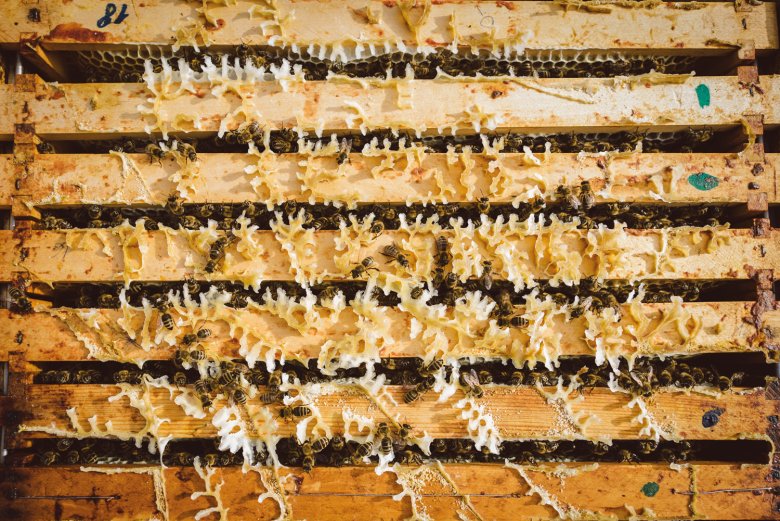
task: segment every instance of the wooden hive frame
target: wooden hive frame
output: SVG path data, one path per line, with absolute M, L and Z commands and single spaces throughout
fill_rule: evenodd
M 409 301 L 385 311 L 381 324 L 355 302 L 334 317 L 317 310 L 318 329 L 269 305 L 208 312 L 195 322 L 176 307 L 177 334 L 209 326 L 208 355 L 222 359 L 275 357 L 318 359 L 329 340 L 366 343 L 365 328 L 376 327 L 387 340 L 366 357 L 433 359 L 431 337 L 407 334 L 415 326 L 445 333 L 434 341 L 450 358 L 483 357 L 516 363 L 594 356 L 650 357 L 727 356 L 730 363 L 774 369 L 780 322 L 773 291 L 780 247 L 768 214 L 778 202 L 780 76 L 759 75 L 758 60 L 775 58 L 779 46 L 775 3 L 715 2 L 630 6 L 620 2 L 312 2 L 145 2 L 120 23 L 96 24 L 107 13 L 104 3 L 76 0 L 14 5 L 0 21 L 0 47 L 20 53 L 37 74 L 19 74 L 0 88 L 0 138 L 14 147 L 0 157 L 0 207 L 12 216 L 16 227 L 0 231 L 0 282 L 47 297 L 47 283 L 177 282 L 194 273 L 200 281 L 347 281 L 357 261 L 394 242 L 404 245 L 418 277 L 428 277 L 434 259 L 436 234 L 444 235 L 473 264 L 492 259 L 497 280 L 548 279 L 565 267 L 550 258 L 563 250 L 574 259 L 575 283 L 588 276 L 634 280 L 751 282 L 750 298 L 730 295 L 701 302 L 625 303 L 619 321 L 595 339 L 594 314 L 575 318 L 552 313 L 548 330 L 561 335 L 560 343 L 545 340 L 531 353 L 528 334 L 519 328 L 485 342 L 489 318 L 465 312 L 437 323 Z M 464 405 L 465 388 L 439 400 L 435 391 L 408 405 L 402 399 L 409 386 L 386 385 L 377 396 L 366 382 L 344 384 L 313 398 L 322 427 L 338 433 L 345 427 L 345 408 L 359 416 L 411 423 L 416 437 L 467 439 L 475 436 L 475 421 L 494 421 L 503 440 L 602 441 L 636 442 L 657 436 L 670 443 L 760 443 L 765 460 L 713 458 L 678 462 L 456 462 L 403 465 L 378 475 L 374 463 L 331 467 L 220 466 L 95 464 L 40 466 L 30 449 L 63 437 L 106 437 L 106 421 L 121 436 L 187 443 L 220 437 L 212 420 L 228 403 L 217 399 L 214 410 L 193 416 L 172 399 L 190 392 L 145 381 L 136 386 L 42 383 L 44 368 L 170 361 L 178 339 L 149 327 L 139 308 L 81 310 L 40 303 L 32 314 L 0 309 L 0 360 L 7 368 L 0 405 L 7 458 L 0 509 L 11 519 L 220 519 L 466 518 L 777 519 L 779 382 L 774 378 L 720 392 L 666 387 L 643 399 L 599 385 L 592 388 L 486 385 L 479 404 L 490 420 Z M 729 204 L 734 228 L 629 229 L 614 235 L 567 226 L 559 235 L 522 228 L 492 244 L 487 230 L 476 241 L 457 230 L 387 230 L 344 250 L 338 230 L 312 232 L 311 246 L 294 257 L 279 230 L 258 230 L 228 248 L 229 267 L 215 276 L 203 271 L 209 247 L 193 248 L 198 238 L 168 229 L 132 233 L 128 227 L 85 231 L 37 229 L 42 214 L 95 203 L 143 209 L 162 205 L 173 191 L 186 192 L 186 203 L 263 203 L 345 201 L 393 203 L 446 200 L 464 209 L 486 194 L 494 205 L 522 200 L 535 188 L 549 196 L 557 185 L 578 186 L 587 179 L 597 193 L 596 203 Z M 707 74 L 588 78 L 464 78 L 302 81 L 295 77 L 236 82 L 216 96 L 208 82 L 195 82 L 193 90 L 154 95 L 144 83 L 78 83 L 67 57 L 75 51 L 115 52 L 148 44 L 167 51 L 194 45 L 225 51 L 240 45 L 351 48 L 358 42 L 381 49 L 458 46 L 488 50 L 521 47 L 531 52 L 564 51 L 695 57 Z M 465 134 L 487 130 L 542 134 L 633 131 L 673 132 L 692 127 L 714 129 L 718 145 L 707 151 L 603 153 L 352 151 L 342 165 L 333 154 L 200 152 L 194 166 L 179 156 L 154 163 L 135 153 L 70 153 L 71 142 L 144 136 L 211 137 L 225 120 L 230 131 L 253 118 L 271 132 L 293 127 L 326 134 L 386 128 Z M 279 413 L 253 395 L 236 420 L 253 440 L 266 439 L 267 416 Z M 380 263 L 379 285 L 403 293 L 405 270 Z M 279 421 L 272 435 L 295 436 L 298 424 Z M 480 272 L 463 261 L 458 274 L 473 281 Z M 39 154 L 40 142 L 54 143 L 61 153 Z M 701 172 L 718 181 L 705 186 L 696 183 Z M 540 313 L 532 301 L 518 312 Z

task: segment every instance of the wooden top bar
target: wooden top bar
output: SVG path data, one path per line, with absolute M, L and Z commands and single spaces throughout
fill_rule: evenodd
M 534 387 L 484 386 L 484 397 L 476 402 L 485 406 L 485 413 L 492 415 L 501 437 L 507 439 L 547 438 L 560 439 L 610 437 L 614 439 L 652 438 L 644 423 L 635 420 L 640 414 L 639 406 L 629 407 L 631 396 L 604 388 L 582 390 L 582 400 L 571 401 L 571 413 L 564 411 L 563 400 L 549 400 Z M 765 438 L 768 425 L 767 417 L 778 413 L 778 401 L 766 400 L 764 388 L 751 390 L 728 391 L 717 397 L 696 393 L 661 390 L 644 400 L 657 426 L 670 436 L 688 439 L 724 439 Z M 83 429 L 89 430 L 88 418 L 96 415 L 99 427 L 110 420 L 114 429 L 121 432 L 140 432 L 147 423 L 124 398 L 109 402 L 108 398 L 121 391 L 115 385 L 29 385 L 27 392 L 29 419 L 24 421 L 25 430 L 54 427 L 75 433 L 66 411 L 75 406 Z M 380 400 L 388 413 L 414 426 L 415 435 L 422 436 L 423 430 L 435 438 L 459 438 L 468 436 L 468 421 L 460 416 L 464 411 L 455 404 L 465 396 L 460 390 L 444 402 L 437 402 L 438 394 L 431 391 L 412 404 L 404 404 L 403 395 L 409 388 L 385 385 L 385 390 L 396 401 L 395 406 L 386 398 Z M 139 394 L 148 393 L 157 417 L 171 419 L 158 427 L 157 436 L 172 435 L 177 438 L 213 437 L 217 435 L 209 412 L 203 420 L 186 415 L 165 388 L 146 391 L 139 387 Z M 343 410 L 348 408 L 356 414 L 382 421 L 387 418 L 360 390 L 349 389 L 315 397 L 312 404 L 318 408 L 325 423 L 335 432 L 342 432 L 344 427 Z M 702 416 L 717 406 L 724 410 L 714 428 L 703 427 Z M 295 435 L 296 423 L 279 420 L 278 435 Z M 247 410 L 252 416 L 265 407 L 257 396 L 247 401 Z M 215 403 L 216 411 L 228 404 L 218 399 Z M 572 400 L 580 396 L 579 390 L 571 394 Z M 547 393 L 554 393 L 556 388 L 544 388 Z M 274 412 L 279 406 L 271 406 L 267 409 Z M 50 434 L 29 432 L 45 437 Z
M 711 234 L 699 228 L 679 228 L 677 240 L 668 242 L 664 251 L 663 232 L 659 230 L 628 230 L 603 252 L 617 261 L 602 260 L 601 269 L 608 269 L 605 277 L 621 279 L 648 278 L 671 279 L 743 279 L 751 277 L 752 269 L 773 269 L 780 264 L 779 231 L 771 230 L 761 237 L 754 238 L 750 229 L 728 229 L 718 232 L 717 247 L 711 241 Z M 19 273 L 27 272 L 33 281 L 86 282 L 123 282 L 124 257 L 119 237 L 104 229 L 89 231 L 77 249 L 67 247 L 67 236 L 84 232 L 32 230 L 28 232 L 0 231 L 0 243 L 11 246 L 0 251 L 0 281 L 10 281 Z M 129 279 L 147 281 L 180 281 L 194 272 L 200 277 L 210 277 L 203 271 L 209 251 L 202 254 L 192 249 L 182 234 L 169 235 L 162 231 L 140 233 L 149 248 L 140 264 L 138 247 L 129 244 Z M 351 252 L 347 263 L 341 267 L 333 254 L 338 231 L 319 231 L 313 234 L 314 246 L 297 260 L 302 275 L 313 279 L 347 279 L 352 268 L 367 255 L 373 255 L 380 268 L 404 276 L 404 270 L 385 264 L 380 252 L 384 246 L 408 239 L 408 233 L 400 231 L 386 231 L 367 246 Z M 580 254 L 579 277 L 586 277 L 597 273 L 596 261 L 588 253 L 587 230 L 572 230 L 561 234 L 560 241 L 550 247 L 540 244 L 543 255 L 539 262 L 532 260 L 536 257 L 534 236 L 507 236 L 506 243 L 516 245 L 515 260 L 535 279 L 549 279 L 552 259 L 549 255 L 565 245 L 569 254 L 576 252 Z M 235 279 L 248 274 L 261 280 L 289 280 L 294 277 L 289 256 L 272 231 L 256 231 L 252 236 L 264 253 L 262 261 L 246 260 L 234 253 L 235 262 L 224 274 L 214 273 L 214 280 Z M 435 248 L 435 239 L 432 233 L 417 233 L 407 249 L 417 261 L 410 265 L 418 277 L 429 276 Z M 492 260 L 495 278 L 509 277 L 494 250 L 477 238 L 475 245 L 484 257 Z M 672 242 L 685 249 L 667 249 Z M 226 250 L 229 254 L 237 248 L 234 243 Z M 442 230 L 441 235 L 452 236 L 451 230 Z M 550 240 L 549 234 L 542 233 L 542 240 Z
M 762 164 L 730 154 L 701 153 L 689 154 L 645 153 L 612 157 L 608 162 L 596 155 L 578 158 L 576 154 L 551 154 L 547 160 L 542 154 L 536 155 L 538 166 L 524 154 L 505 153 L 501 156 L 507 183 L 500 197 L 489 188 L 495 172 L 488 170 L 493 157 L 476 153 L 455 155 L 455 164 L 448 164 L 447 154 L 425 153 L 420 161 L 410 163 L 403 153 L 390 153 L 374 158 L 355 153 L 339 169 L 335 156 L 315 158 L 300 154 L 267 155 L 263 160 L 263 178 L 269 188 L 252 188 L 256 175 L 245 174 L 245 168 L 258 166 L 259 157 L 240 153 L 199 153 L 198 170 L 207 174 L 188 196 L 187 202 L 238 203 L 248 200 L 264 203 L 270 199 L 306 201 L 347 200 L 359 192 L 361 200 L 402 203 L 426 194 L 436 195 L 441 192 L 435 177 L 440 176 L 450 202 L 474 201 L 483 195 L 491 197 L 492 202 L 507 202 L 536 188 L 550 190 L 562 183 L 577 187 L 583 180 L 589 180 L 599 202 L 658 202 L 651 195 L 661 183 L 664 199 L 672 203 L 745 203 L 754 191 L 748 188 L 749 182 L 758 182 L 767 194 L 769 203 L 780 202 L 776 182 L 780 154 L 766 154 Z M 120 190 L 128 201 L 147 200 L 161 205 L 178 185 L 169 179 L 181 169 L 174 160 L 166 159 L 160 165 L 141 154 L 128 154 L 144 183 L 125 177 L 121 157 L 102 154 L 44 154 L 26 165 L 26 175 L 16 189 L 14 156 L 0 154 L 0 207 L 11 207 L 13 201 L 44 207 L 65 206 L 112 199 Z M 307 169 L 299 164 L 307 160 L 317 167 L 340 172 L 335 178 L 323 180 L 312 187 L 301 181 Z M 691 184 L 689 177 L 701 172 L 714 176 L 720 182 L 713 188 L 701 191 Z M 603 197 L 600 193 L 608 171 L 613 183 L 610 197 Z M 474 161 L 467 174 L 468 188 L 461 179 L 468 161 Z M 678 174 L 674 186 L 669 186 L 674 172 Z
M 148 351 L 131 342 L 123 331 L 112 327 L 123 314 L 118 310 L 98 310 L 93 318 L 100 327 L 101 335 L 89 328 L 84 319 L 78 317 L 79 310 L 55 309 L 62 318 L 41 312 L 30 315 L 18 315 L 0 309 L 0 361 L 8 361 L 8 350 L 24 350 L 26 362 L 93 360 L 83 342 L 87 338 L 99 346 L 114 340 L 119 354 L 104 350 L 94 355 L 105 359 L 162 360 L 172 358 L 174 347 L 164 344 L 151 347 Z M 669 323 L 646 340 L 649 347 L 638 352 L 655 355 L 688 354 L 711 352 L 747 352 L 761 349 L 754 326 L 749 323 L 752 303 L 740 302 L 696 303 L 682 303 L 683 310 L 701 321 L 701 327 L 692 338 L 685 340 L 679 336 L 675 323 Z M 282 346 L 289 354 L 305 359 L 318 358 L 324 342 L 358 334 L 353 309 L 348 307 L 334 326 L 322 327 L 302 334 L 268 312 L 234 310 L 237 321 L 253 331 L 262 331 L 271 345 Z M 424 357 L 429 347 L 421 338 L 411 338 L 407 332 L 412 315 L 397 308 L 388 308 L 385 314 L 395 341 L 381 348 L 382 357 Z M 555 327 L 563 332 L 560 356 L 592 355 L 596 352 L 585 340 L 586 319 L 580 318 L 566 322 L 559 316 Z M 228 324 L 221 319 L 199 324 L 213 331 L 208 343 L 208 352 L 224 357 L 237 358 L 241 356 L 239 342 L 229 334 Z M 451 338 L 452 356 L 511 356 L 509 348 L 513 340 L 523 336 L 514 330 L 506 343 L 506 350 L 494 351 L 477 347 L 480 336 L 476 333 L 466 346 L 460 346 Z M 651 320 L 646 327 L 648 331 L 658 324 L 663 314 L 669 314 L 673 304 L 642 304 L 641 311 Z M 630 345 L 631 338 L 625 327 L 631 325 L 636 326 L 626 305 L 623 315 L 624 340 Z M 480 324 L 475 323 L 471 330 L 478 331 Z M 142 312 L 136 310 L 137 319 L 141 320 Z M 630 354 L 634 349 L 626 349 L 625 354 Z
M 419 130 L 425 133 L 509 130 L 534 133 L 629 131 L 652 127 L 653 131 L 675 131 L 693 125 L 717 129 L 738 126 L 746 113 L 765 113 L 765 125 L 780 122 L 765 104 L 770 100 L 755 90 L 752 95 L 737 77 L 674 77 L 670 83 L 607 78 L 571 79 L 544 79 L 520 78 L 501 80 L 458 79 L 373 81 L 291 81 L 283 88 L 276 80 L 238 86 L 244 100 L 231 92 L 215 97 L 206 83 L 196 84 L 198 95 L 184 94 L 160 100 L 155 109 L 157 116 L 150 112 L 139 118 L 139 113 L 152 110 L 151 94 L 144 84 L 56 84 L 35 83 L 35 92 L 16 102 L 17 120 L 35 125 L 35 132 L 45 140 L 107 138 L 119 135 L 141 136 L 149 132 L 186 132 L 195 136 L 217 131 L 223 122 L 230 130 L 249 119 L 256 119 L 268 129 L 299 127 L 309 131 L 321 130 L 325 135 L 337 131 L 388 128 Z
M 475 511 L 484 519 L 507 521 L 519 518 L 560 519 L 562 515 L 531 490 L 529 482 L 545 491 L 567 512 L 576 510 L 625 520 L 637 511 L 637 519 L 650 519 L 649 510 L 660 519 L 692 519 L 691 507 L 695 508 L 697 518 L 730 520 L 743 519 L 773 519 L 774 495 L 766 492 L 706 493 L 714 490 L 763 488 L 767 486 L 765 465 L 693 464 L 674 471 L 664 464 L 610 464 L 548 463 L 521 467 L 525 478 L 515 469 L 496 464 L 452 464 L 441 466 L 458 490 L 444 483 L 433 466 L 423 471 L 422 477 L 428 477 L 416 504 L 434 519 L 445 519 L 464 506 L 457 494 L 467 494 Z M 18 481 L 2 484 L 4 490 L 15 489 L 17 500 L 9 501 L 3 493 L 0 503 L 25 512 L 24 520 L 53 519 L 58 511 L 64 519 L 80 518 L 89 521 L 162 518 L 157 499 L 167 506 L 169 520 L 191 519 L 198 511 L 214 506 L 215 501 L 210 497 L 191 498 L 192 493 L 205 490 L 205 483 L 193 468 L 170 467 L 166 469 L 143 467 L 136 474 L 130 466 L 123 473 L 111 474 L 80 471 L 78 467 L 13 469 Z M 309 474 L 298 468 L 283 468 L 278 471 L 292 519 L 321 519 L 325 521 L 363 520 L 366 512 L 382 512 L 382 518 L 388 520 L 406 520 L 413 511 L 408 496 L 396 501 L 391 497 L 403 491 L 396 474 L 388 472 L 378 476 L 371 467 L 315 468 Z M 220 495 L 231 517 L 269 521 L 279 516 L 279 505 L 272 498 L 259 503 L 256 497 L 267 490 L 256 471 L 244 474 L 239 467 L 216 468 L 211 485 L 224 481 Z M 84 495 L 85 489 L 97 496 L 121 496 L 111 501 L 86 501 L 73 498 Z M 156 494 L 154 473 L 164 472 L 164 498 Z M 658 492 L 650 497 L 643 491 L 648 483 L 658 485 Z M 21 499 L 26 496 L 61 496 L 57 499 Z M 268 484 L 274 482 L 270 469 L 263 469 Z M 694 499 L 688 494 L 692 488 L 698 492 Z M 401 467 L 401 471 L 413 471 L 414 467 Z
M 106 19 L 106 4 L 92 0 L 59 1 L 49 0 L 36 4 L 13 4 L 0 22 L 0 43 L 8 46 L 19 43 L 21 35 L 32 33 L 50 49 L 103 49 L 126 45 L 150 45 L 171 46 L 179 33 L 181 44 L 247 45 L 280 45 L 294 43 L 303 48 L 313 45 L 391 44 L 447 46 L 456 41 L 461 45 L 490 46 L 493 42 L 517 44 L 529 49 L 566 49 L 637 50 L 646 49 L 693 54 L 712 54 L 725 52 L 743 40 L 753 40 L 756 50 L 777 49 L 778 43 L 775 3 L 770 2 L 739 13 L 730 2 L 707 3 L 692 9 L 677 9 L 665 4 L 634 9 L 613 5 L 599 7 L 609 13 L 596 13 L 547 1 L 502 2 L 482 1 L 435 2 L 427 13 L 422 6 L 407 8 L 403 2 L 371 0 L 360 2 L 345 2 L 337 0 L 285 0 L 273 3 L 276 8 L 259 7 L 249 0 L 241 0 L 224 5 L 207 4 L 209 21 L 197 12 L 199 4 L 182 1 L 148 0 L 140 4 L 128 4 L 125 17 L 119 21 L 120 9 Z M 34 5 L 40 9 L 40 23 L 28 20 L 28 11 Z M 615 27 L 621 28 L 617 38 Z

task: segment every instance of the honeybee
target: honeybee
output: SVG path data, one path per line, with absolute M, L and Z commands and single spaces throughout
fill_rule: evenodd
M 572 210 L 577 211 L 580 209 L 581 203 L 579 199 L 574 195 L 569 187 L 564 185 L 559 185 L 556 189 L 556 197 L 564 202 L 565 205 Z
M 173 215 L 178 216 L 182 216 L 185 211 L 183 204 L 183 200 L 175 194 L 171 194 L 167 199 L 165 204 L 165 208 Z
M 580 188 L 580 200 L 583 210 L 590 210 L 594 206 L 596 199 L 595 195 L 591 188 L 590 182 L 586 180 L 587 181 L 582 181 Z
M 174 373 L 173 378 L 173 383 L 178 387 L 183 387 L 187 385 L 187 377 L 185 373 L 180 371 L 178 371 Z
M 352 454 L 352 461 L 356 464 L 361 462 L 364 458 L 370 454 L 373 449 L 373 442 L 369 441 L 362 444 L 357 445 L 354 450 Z
M 449 245 L 448 241 L 446 237 L 442 235 L 436 238 L 436 259 L 437 265 L 443 268 L 449 263 L 452 257 L 449 251 Z
M 205 351 L 202 349 L 193 349 L 189 351 L 188 355 L 191 360 L 196 361 L 200 361 L 205 359 L 206 358 Z
M 476 370 L 472 369 L 467 373 L 461 373 L 460 378 L 460 384 L 467 388 L 467 394 L 478 399 L 482 398 L 484 393 L 480 386 L 480 382 Z
M 294 152 L 297 147 L 297 134 L 291 129 L 283 128 L 278 131 L 271 133 L 269 143 L 272 151 L 278 153 L 289 153 Z
M 268 378 L 268 387 L 273 390 L 278 390 L 278 389 L 282 382 L 282 371 L 278 369 L 270 374 Z
M 156 160 L 160 165 L 163 158 L 164 160 L 166 153 L 159 146 L 153 143 L 149 143 L 145 148 L 145 152 L 149 158 L 151 164 Z
M 240 209 L 241 213 L 246 217 L 252 219 L 257 213 L 257 208 L 251 201 L 245 201 L 241 204 Z
M 56 445 L 57 450 L 61 452 L 68 451 L 74 444 L 74 440 L 71 438 L 62 438 L 57 440 Z
M 76 450 L 71 450 L 66 453 L 64 458 L 66 463 L 69 464 L 73 465 L 79 462 L 81 458 L 81 457 L 80 453 Z
M 277 390 L 271 390 L 263 393 L 260 396 L 261 401 L 266 404 L 270 404 L 274 403 L 281 402 L 284 395 Z
M 311 472 L 311 471 L 315 465 L 315 459 L 313 455 L 307 455 L 302 458 L 302 467 L 305 472 Z
M 534 450 L 538 454 L 543 455 L 550 454 L 554 452 L 558 449 L 559 445 L 559 441 L 547 440 L 535 440 L 531 442 Z
M 197 154 L 195 149 L 192 145 L 183 142 L 179 142 L 179 150 L 183 157 L 188 161 L 193 162 L 197 162 Z
M 293 217 L 297 213 L 298 205 L 295 200 L 288 200 L 283 203 L 282 208 L 283 212 L 288 216 Z
M 55 147 L 51 143 L 42 141 L 37 143 L 36 147 L 38 154 L 52 154 L 56 153 Z
M 489 384 L 493 382 L 493 378 L 491 373 L 489 371 L 485 370 L 480 370 L 478 373 L 478 379 L 481 385 L 482 384 Z
M 488 292 L 492 287 L 493 280 L 492 277 L 492 262 L 488 260 L 484 260 L 482 263 L 483 270 L 482 274 L 479 279 L 482 286 Z
M 169 330 L 173 330 L 175 325 L 172 317 L 171 314 L 166 311 L 162 314 L 160 318 L 162 323 L 165 328 Z
M 422 296 L 424 289 L 424 288 L 420 286 L 416 286 L 418 287 L 413 288 L 410 293 L 411 298 L 416 300 Z
M 232 394 L 232 399 L 234 403 L 244 405 L 247 401 L 247 396 L 245 392 L 241 389 L 235 389 Z
M 639 449 L 642 454 L 649 454 L 657 449 L 657 442 L 654 440 L 639 440 Z
M 116 383 L 128 383 L 133 385 L 137 385 L 141 383 L 142 379 L 142 374 L 140 371 L 130 370 L 121 370 L 114 373 L 113 378 Z
M 603 442 L 595 442 L 592 447 L 591 451 L 594 455 L 599 456 L 603 456 L 607 454 L 610 450 L 610 446 Z
M 420 398 L 422 393 L 415 387 L 404 394 L 404 402 L 408 404 L 413 402 Z
M 480 197 L 478 200 L 477 204 L 477 208 L 480 214 L 485 214 L 489 213 L 491 205 L 489 199 L 486 197 Z
M 302 418 L 311 415 L 311 408 L 307 406 L 286 406 L 281 408 L 280 413 L 280 417 L 284 419 L 289 420 L 295 418 Z
M 373 223 L 372 222 L 371 228 L 370 226 L 369 232 L 376 237 L 380 235 L 384 230 L 385 229 L 384 225 L 381 221 L 377 221 Z
M 632 452 L 626 449 L 620 449 L 617 454 L 617 458 L 618 462 L 625 463 L 634 463 L 638 461 L 638 456 Z
M 498 313 L 501 315 L 512 315 L 513 305 L 511 300 L 511 296 L 508 290 L 504 289 L 501 289 L 498 294 L 496 301 Z
M 521 315 L 517 314 L 510 317 L 508 326 L 515 328 L 524 328 L 528 327 L 529 323 L 528 319 L 527 319 Z
M 199 394 L 199 398 L 203 409 L 207 409 L 211 407 L 213 403 L 211 399 L 208 395 L 204 394 Z
M 389 262 L 395 261 L 401 266 L 405 268 L 409 268 L 409 262 L 407 258 L 404 254 L 400 253 L 398 246 L 394 242 L 393 244 L 385 246 L 380 253 L 387 258 L 391 259 Z
M 443 366 L 444 362 L 442 358 L 437 358 L 432 361 L 426 366 L 422 368 L 421 373 L 423 375 L 429 375 L 438 372 Z
M 385 422 L 380 422 L 377 427 L 376 430 L 376 435 L 379 437 L 384 437 L 388 435 L 389 431 L 389 427 L 387 423 Z
M 441 286 L 444 282 L 445 275 L 444 270 L 440 267 L 435 268 L 433 273 L 432 282 L 434 286 Z
M 447 451 L 447 445 L 446 440 L 439 438 L 433 440 L 430 446 L 432 452 L 440 454 Z
M 345 445 L 345 441 L 342 435 L 334 435 L 330 440 L 330 444 L 331 448 L 335 451 L 340 451 L 344 449 Z
M 340 143 L 338 156 L 337 157 L 337 162 L 339 166 L 349 161 L 349 154 L 351 150 L 352 144 L 352 139 L 343 138 Z
M 403 423 L 398 426 L 397 431 L 398 437 L 402 440 L 408 439 L 411 434 L 412 430 L 412 426 L 407 423 Z
M 76 372 L 74 380 L 76 383 L 83 384 L 87 384 L 94 383 L 100 380 L 101 374 L 99 371 L 91 369 L 92 370 L 80 370 Z
M 329 443 L 329 439 L 323 436 L 316 439 L 312 442 L 311 447 L 313 452 L 316 453 L 322 452 L 327 447 Z
M 235 382 L 238 376 L 238 372 L 234 370 L 223 370 L 220 374 L 217 381 L 218 384 L 223 387 L 228 386 L 234 382 Z
M 513 371 L 508 381 L 508 385 L 517 386 L 522 385 L 524 380 L 524 375 L 522 371 Z
M 421 456 L 415 452 L 409 449 L 401 451 L 398 455 L 398 460 L 401 464 L 412 465 L 420 465 L 423 461 Z
M 379 447 L 380 452 L 385 455 L 389 454 L 392 450 L 393 445 L 392 440 L 389 436 L 384 436 L 380 438 Z
M 93 220 L 100 219 L 102 213 L 102 209 L 100 205 L 91 204 L 86 207 L 86 211 L 88 218 Z
M 351 272 L 351 276 L 356 279 L 361 277 L 365 274 L 370 270 L 380 271 L 374 265 L 374 261 L 373 257 L 368 256 L 362 260 L 360 264 L 353 268 Z

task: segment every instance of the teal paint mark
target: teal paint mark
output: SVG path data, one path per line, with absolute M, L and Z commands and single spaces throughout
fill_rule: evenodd
M 655 482 L 648 482 L 642 487 L 641 491 L 644 495 L 648 497 L 652 497 L 656 495 L 660 489 L 659 485 Z
M 718 178 L 705 172 L 698 172 L 688 176 L 688 182 L 695 188 L 702 191 L 708 191 L 716 188 L 719 184 Z
M 706 84 L 700 84 L 695 88 L 698 99 L 698 102 L 701 108 L 703 108 L 710 105 L 711 97 L 710 90 Z

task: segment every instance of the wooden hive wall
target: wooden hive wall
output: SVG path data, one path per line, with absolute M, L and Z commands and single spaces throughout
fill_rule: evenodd
M 0 511 L 9 519 L 774 519 L 778 516 L 778 403 L 775 276 L 780 254 L 776 224 L 780 154 L 780 76 L 773 75 L 779 47 L 776 4 L 737 2 L 341 2 L 333 0 L 202 2 L 152 0 L 139 4 L 43 1 L 8 6 L 0 26 L 7 84 L 0 84 L 0 203 L 11 224 L 0 231 L 0 275 L 10 306 L 0 310 L 3 471 Z M 310 76 L 327 57 L 437 51 L 457 48 L 464 68 L 498 54 L 516 61 L 519 75 L 351 78 Z M 246 385 L 246 405 L 217 395 L 212 408 L 199 408 L 194 385 L 207 366 L 185 370 L 186 384 L 168 386 L 185 334 L 210 329 L 201 345 L 208 358 L 256 363 L 262 385 Z M 143 58 L 172 57 L 198 61 L 193 45 L 206 52 L 272 55 L 280 49 L 303 69 L 256 77 L 235 77 L 228 63 L 182 88 L 167 67 L 139 81 Z M 182 196 L 188 214 L 254 202 L 256 231 L 243 225 L 214 273 L 205 269 L 213 241 L 227 230 L 146 229 L 140 215 L 176 219 L 163 208 L 171 194 Z M 394 447 L 395 466 L 377 468 L 377 446 L 369 458 L 350 458 L 354 443 L 338 453 L 327 447 L 307 472 L 293 441 L 344 434 L 372 440 L 379 422 L 411 425 L 413 444 Z M 426 145 L 402 150 L 356 145 L 341 159 L 339 146 L 262 150 L 262 139 L 276 139 L 292 128 L 314 135 L 359 136 L 391 128 Z M 179 292 L 187 276 L 253 297 L 250 305 L 225 306 L 217 294 L 167 310 L 176 324 L 168 331 L 154 305 L 142 306 L 136 291 Z M 310 406 L 316 419 L 285 421 L 279 403 L 264 404 L 269 363 L 280 361 L 299 381 L 285 384 L 289 403 Z M 577 194 L 586 180 L 594 190 L 594 208 L 579 215 L 582 225 L 537 220 L 543 212 L 568 211 L 558 186 Z M 447 302 L 453 291 L 433 282 L 437 237 L 445 237 L 454 259 L 448 265 L 468 298 Z M 387 219 L 381 233 L 368 230 L 378 204 L 409 216 L 442 212 L 438 224 L 404 226 Z M 198 142 L 196 159 L 172 153 L 156 161 L 143 152 L 146 142 L 170 138 Z M 547 135 L 551 148 L 486 146 L 479 134 Z M 419 364 L 444 359 L 436 387 L 411 404 L 403 399 L 419 379 Z M 353 213 L 349 227 L 317 229 L 288 214 L 291 204 L 315 216 Z M 129 224 L 84 229 L 88 204 L 125 212 Z M 503 328 L 485 306 L 497 307 L 501 288 L 514 293 L 512 313 L 529 323 Z M 728 385 L 685 385 L 681 363 L 728 377 Z M 257 121 L 259 150 L 219 141 Z M 385 381 L 328 371 L 340 362 L 373 365 Z M 411 262 L 408 268 L 387 262 L 381 250 L 397 243 Z M 674 381 L 641 390 L 647 364 Z M 567 63 L 593 62 L 593 77 L 566 77 Z M 282 466 L 250 453 L 261 442 L 276 447 Z M 344 305 L 317 300 L 328 284 L 345 291 Z M 481 398 L 453 372 L 480 371 Z M 587 227 L 584 218 L 607 222 L 612 210 L 627 226 Z M 355 278 L 351 271 L 369 255 L 379 269 Z M 145 369 L 140 382 L 114 384 L 116 374 Z M 594 304 L 609 288 L 620 296 L 614 309 Z M 486 292 L 482 260 L 492 261 L 493 288 Z M 706 222 L 708 207 L 721 207 L 720 223 Z M 481 429 L 489 431 L 485 447 L 473 445 Z M 237 428 L 244 436 L 230 449 L 225 445 Z M 527 210 L 515 223 L 495 218 Z M 612 148 L 609 136 L 621 136 L 628 146 Z M 447 219 L 452 215 L 475 221 L 475 228 Z M 115 302 L 122 286 L 133 305 Z M 108 149 L 129 139 L 134 145 L 117 152 Z M 292 303 L 276 290 L 298 291 Z M 640 282 L 646 290 L 644 302 L 635 298 Z M 17 53 L 27 73 L 13 70 Z M 543 299 L 569 295 L 568 304 Z M 580 317 L 571 315 L 590 296 Z

